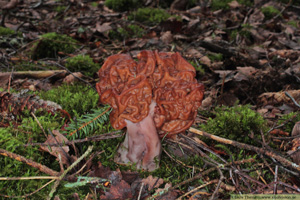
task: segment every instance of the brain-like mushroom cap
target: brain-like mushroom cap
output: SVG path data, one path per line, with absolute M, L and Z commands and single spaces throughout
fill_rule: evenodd
M 96 85 L 100 98 L 100 102 L 104 104 L 110 104 L 113 109 L 110 115 L 110 120 L 114 129 L 123 129 L 126 125 L 125 119 L 129 120 L 135 123 L 139 122 L 147 116 L 149 112 L 149 106 L 153 100 L 156 102 L 154 117 L 154 122 L 161 137 L 168 133 L 168 136 L 182 132 L 191 126 L 197 114 L 197 110 L 203 100 L 204 86 L 198 83 L 195 78 L 196 72 L 193 66 L 183 59 L 179 53 L 171 53 L 152 51 L 141 51 L 138 55 L 138 62 L 134 61 L 129 55 L 123 54 L 119 54 L 111 56 L 107 59 L 102 67 L 98 72 L 100 80 Z

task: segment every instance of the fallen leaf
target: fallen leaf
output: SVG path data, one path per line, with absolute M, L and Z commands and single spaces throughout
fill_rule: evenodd
M 238 2 L 234 0 L 235 1 L 233 1 L 229 3 L 228 4 L 231 9 L 239 8 L 241 6 Z
M 83 76 L 84 75 L 80 72 L 77 72 L 70 74 L 66 76 L 63 80 L 63 82 L 68 84 L 72 83 L 79 80 L 78 79 L 78 78 L 82 78 Z
M 296 123 L 295 124 L 292 131 L 291 135 L 293 136 L 300 135 L 300 121 Z
M 100 199 L 104 200 L 108 200 L 119 199 L 119 200 L 124 199 L 132 199 L 133 197 L 131 190 L 131 189 L 130 185 L 123 180 L 121 180 L 121 181 L 111 185 L 111 186 L 108 192 L 105 192 L 105 195 L 101 195 L 100 198 Z
M 11 0 L 5 5 L 1 5 L 3 6 L 2 9 L 3 10 L 10 10 L 14 8 L 18 5 L 19 1 L 17 0 Z
M 162 32 L 161 35 L 160 39 L 166 44 L 168 44 L 172 42 L 173 40 L 173 36 L 171 32 L 172 31 L 165 31 L 167 32 Z
M 96 30 L 101 33 L 104 33 L 112 29 L 112 27 L 111 27 L 109 22 L 107 22 L 102 24 L 101 25 L 99 21 L 97 24 L 96 22 Z
M 251 79 L 253 75 L 254 74 L 258 71 L 253 67 L 237 67 L 237 73 L 234 77 L 234 80 L 237 81 L 248 81 L 250 77 Z
M 149 176 L 148 177 L 143 179 L 142 182 L 146 185 L 147 185 L 150 190 L 154 188 L 157 188 L 164 182 L 163 179 L 156 177 L 154 177 L 151 175 Z
M 68 155 L 70 154 L 66 154 L 69 152 L 69 147 L 65 145 L 60 145 L 62 146 L 40 146 L 40 148 L 44 151 L 45 151 L 58 158 L 56 160 L 60 161 L 59 160 L 58 156 L 60 155 L 61 157 L 61 162 L 66 165 L 69 166 L 72 162 L 73 161 L 69 159 L 72 157 Z M 48 135 L 48 137 L 44 144 L 54 144 L 68 142 L 68 139 L 64 136 L 57 130 L 53 130 L 52 132 L 55 137 L 54 139 L 52 135 Z
M 211 66 L 211 60 L 206 56 L 204 56 L 200 58 L 200 62 L 205 65 L 209 67 Z
M 200 58 L 204 57 L 203 56 L 199 51 L 193 48 L 189 48 L 188 50 L 187 48 L 186 54 L 191 57 Z

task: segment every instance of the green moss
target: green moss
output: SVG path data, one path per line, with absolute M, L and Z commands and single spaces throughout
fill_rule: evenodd
M 98 6 L 98 2 L 91 2 L 91 6 L 97 8 Z
M 238 35 L 245 38 L 250 39 L 251 39 L 251 34 L 250 29 L 251 31 L 252 27 L 250 24 L 243 24 L 242 23 L 241 28 L 226 32 L 230 35 L 230 39 L 233 40 L 238 36 L 236 35 Z
M 24 117 L 20 125 L 16 129 L 8 128 L 0 128 L 0 148 L 23 156 L 59 172 L 60 168 L 58 161 L 48 153 L 40 150 L 38 146 L 31 146 L 25 147 L 22 145 L 32 142 L 45 142 L 46 139 L 42 132 L 41 128 L 39 126 L 37 121 L 31 117 Z M 46 176 L 50 176 L 26 164 L 5 156 L 0 156 L 0 165 L 3 166 L 0 172 L 0 177 L 23 177 Z M 15 181 L 0 181 L 1 194 L 12 196 L 19 196 L 31 193 L 46 184 L 49 180 L 19 180 Z M 51 130 L 60 128 L 64 122 L 57 117 L 48 114 L 41 116 L 36 113 L 37 118 L 42 127 L 47 131 L 48 127 Z M 84 197 L 89 192 L 88 188 L 82 188 L 79 192 L 77 188 L 67 189 L 60 185 L 57 192 L 61 199 L 66 199 L 71 198 L 73 193 L 78 192 L 79 196 Z M 54 183 L 52 183 L 38 192 L 30 196 L 30 199 L 44 199 L 49 193 Z M 17 199 L 23 199 L 22 197 Z
M 34 63 L 34 62 L 27 61 L 23 61 L 21 60 L 20 62 L 16 62 L 14 66 L 17 71 L 32 71 L 49 70 L 57 70 L 62 69 L 56 66 L 52 66 L 48 65 L 43 62 Z
M 288 122 L 284 125 L 283 130 L 286 132 L 291 133 L 294 126 L 296 122 L 300 121 L 300 113 L 291 112 L 291 113 L 284 115 L 279 119 L 277 125 L 281 125 L 283 123 L 287 121 Z
M 68 111 L 71 116 L 71 117 L 75 117 L 77 118 L 83 114 L 88 112 L 92 109 L 97 108 L 97 104 L 99 97 L 96 91 L 86 86 L 78 84 L 74 85 L 63 85 L 59 87 L 51 89 L 52 90 L 46 91 L 42 91 L 38 94 L 42 99 L 47 100 L 53 101 L 61 105 L 64 110 Z
M 105 3 L 106 6 L 115 11 L 119 11 L 120 12 L 132 10 L 141 6 L 143 6 L 142 5 L 141 1 L 137 0 L 106 0 Z
M 262 7 L 261 10 L 264 15 L 266 19 L 267 20 L 268 20 L 274 17 L 281 12 L 276 8 L 272 6 L 265 6 L 267 7 Z
M 5 27 L 1 27 L 0 25 L 0 36 L 7 36 L 17 33 L 15 31 Z
M 212 0 L 211 6 L 213 10 L 225 9 L 229 9 L 229 5 L 228 4 L 234 0 Z M 250 0 L 237 0 L 238 3 L 242 5 L 248 6 L 252 6 L 253 4 L 254 3 Z
M 120 40 L 132 38 L 141 38 L 145 33 L 144 29 L 137 25 L 129 25 L 124 28 L 118 28 L 117 31 L 111 30 L 109 33 L 109 37 L 112 39 L 116 39 Z
M 134 20 L 138 21 L 142 23 L 145 23 L 149 25 L 154 25 L 167 20 L 167 19 L 172 16 L 164 10 L 163 9 L 153 8 L 139 8 L 138 10 L 130 14 L 128 17 L 129 20 Z
M 292 21 L 288 21 L 287 24 L 292 26 L 296 28 L 299 28 L 300 26 L 300 22 L 298 21 L 290 20 Z
M 198 63 L 194 61 L 189 61 L 189 62 L 195 69 L 200 75 L 204 75 L 205 74 L 205 70 L 201 67 L 203 66 Z
M 34 58 L 32 59 L 52 58 L 57 58 L 58 56 L 58 52 L 69 53 L 73 53 L 77 47 L 77 41 L 70 37 L 66 35 L 63 35 L 55 33 L 47 33 L 43 35 L 42 35 L 40 39 L 35 44 L 32 57 Z
M 244 106 L 224 107 L 217 107 L 215 111 L 216 113 L 215 119 L 210 117 L 206 125 L 205 124 L 201 125 L 202 129 L 212 134 L 216 135 L 232 140 L 249 144 L 255 145 L 257 143 L 251 137 L 250 139 L 250 134 L 253 132 L 255 138 L 259 139 L 261 135 L 259 131 L 266 131 L 266 123 L 262 116 L 256 112 L 250 109 L 249 105 Z
M 39 146 L 34 146 L 24 147 L 23 145 L 30 142 L 44 142 L 46 139 L 42 133 L 42 131 L 37 121 L 30 116 L 23 116 L 22 122 L 16 129 L 8 128 L 0 128 L 0 148 L 18 154 L 47 166 L 55 170 L 59 171 L 59 164 L 54 160 L 56 159 L 52 157 L 47 153 L 39 151 Z M 1 169 L 0 174 L 1 177 L 20 177 L 43 176 L 47 175 L 42 173 L 38 170 L 26 164 L 5 156 L 0 156 L 0 166 L 6 166 Z M 11 195 L 22 195 L 30 193 L 45 184 L 49 180 L 26 180 L 22 181 L 0 181 L 0 188 L 2 188 L 2 194 Z M 42 127 L 47 131 L 48 127 L 51 130 L 60 128 L 63 123 L 63 120 L 59 120 L 59 118 L 50 114 L 44 114 L 40 116 L 36 113 L 37 118 Z M 46 195 L 50 191 L 50 187 L 47 187 L 40 192 L 34 195 L 31 199 L 38 199 L 41 194 Z
M 169 9 L 171 5 L 174 1 L 175 0 L 165 0 L 163 1 L 159 1 L 159 5 L 158 7 L 160 8 Z M 186 4 L 185 10 L 186 9 L 188 9 L 196 6 L 198 2 L 197 0 L 188 0 Z
M 219 53 L 213 53 L 215 54 L 212 53 L 208 55 L 207 55 L 210 60 L 214 62 L 215 61 L 222 61 L 223 59 L 223 54 Z
M 98 64 L 94 63 L 92 58 L 88 55 L 76 55 L 78 56 L 67 58 L 66 60 L 65 67 L 67 67 L 70 71 L 75 72 L 82 72 L 84 75 L 89 76 L 93 76 L 93 74 L 97 72 L 100 68 L 100 67 Z
M 64 11 L 66 8 L 66 6 L 57 6 L 55 9 L 55 11 L 59 13 L 64 12 Z

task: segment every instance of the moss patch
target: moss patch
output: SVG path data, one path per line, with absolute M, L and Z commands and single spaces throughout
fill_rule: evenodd
M 233 1 L 234 0 L 212 0 L 211 6 L 213 10 L 225 9 L 229 9 L 229 3 Z M 249 6 L 253 5 L 253 1 L 249 0 L 237 0 L 238 3 L 242 5 Z
M 137 25 L 129 25 L 124 28 L 118 28 L 116 31 L 112 30 L 109 33 L 109 37 L 112 39 L 116 39 L 120 40 L 132 38 L 138 38 L 142 37 L 145 33 L 144 29 Z
M 67 111 L 68 111 L 71 116 L 71 117 L 75 117 L 77 118 L 83 114 L 84 114 L 97 107 L 97 104 L 99 97 L 96 91 L 86 86 L 79 84 L 75 84 L 77 85 L 63 85 L 59 87 L 51 89 L 52 90 L 46 91 L 42 91 L 38 94 L 42 99 L 47 100 L 53 101 L 57 103 L 63 107 L 61 108 Z
M 139 8 L 138 10 L 130 14 L 128 17 L 129 20 L 134 20 L 138 21 L 142 23 L 145 23 L 149 25 L 154 25 L 167 20 L 167 19 L 172 16 L 164 10 L 163 9 L 153 8 Z
M 100 67 L 98 64 L 94 63 L 92 58 L 88 55 L 76 55 L 78 56 L 67 58 L 66 61 L 65 65 L 70 71 L 75 72 L 82 72 L 84 75 L 89 76 L 93 76 L 93 74 L 97 72 L 100 68 Z
M 142 5 L 141 1 L 137 0 L 106 0 L 105 3 L 106 6 L 115 11 L 119 11 L 120 12 L 132 10 L 141 6 L 143 6 Z
M 268 20 L 274 17 L 281 12 L 276 8 L 272 6 L 269 6 L 261 8 L 261 10 L 267 20 Z
M 17 33 L 15 31 L 5 27 L 1 27 L 0 25 L 0 36 L 7 36 Z
M 36 59 L 49 58 L 55 58 L 59 57 L 58 52 L 68 53 L 72 53 L 76 50 L 77 46 L 78 48 L 77 41 L 70 37 L 66 35 L 63 35 L 55 33 L 47 33 L 43 35 L 42 35 L 40 39 L 35 44 L 32 57 L 36 60 Z
M 266 123 L 262 116 L 258 113 L 250 109 L 249 104 L 244 106 L 224 107 L 220 107 L 216 108 L 215 112 L 216 112 L 215 118 L 209 118 L 209 119 L 206 125 L 199 125 L 202 129 L 212 134 L 216 135 L 232 140 L 240 142 L 254 145 L 258 145 L 256 141 L 249 136 L 253 133 L 255 138 L 259 139 L 261 136 L 260 131 L 266 131 Z

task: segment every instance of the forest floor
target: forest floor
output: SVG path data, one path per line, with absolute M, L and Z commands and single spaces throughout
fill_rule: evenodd
M 300 113 L 300 2 L 296 0 L 226 1 L 213 0 L 151 1 L 143 2 L 110 0 L 104 1 L 84 0 L 80 1 L 50 0 L 39 1 L 0 0 L 1 19 L 0 34 L 0 179 L 0 196 L 4 198 L 37 199 L 229 199 L 231 195 L 248 194 L 275 194 L 287 199 L 296 194 L 300 195 Z M 162 143 L 163 150 L 159 169 L 149 172 L 115 163 L 113 159 L 118 147 L 124 138 L 123 132 L 114 130 L 109 121 L 109 107 L 99 104 L 95 84 L 100 81 L 97 72 L 109 56 L 116 54 L 129 54 L 134 60 L 142 50 L 156 50 L 160 52 L 178 52 L 195 68 L 197 81 L 205 86 L 204 98 L 195 121 L 191 128 L 173 138 L 163 138 Z

